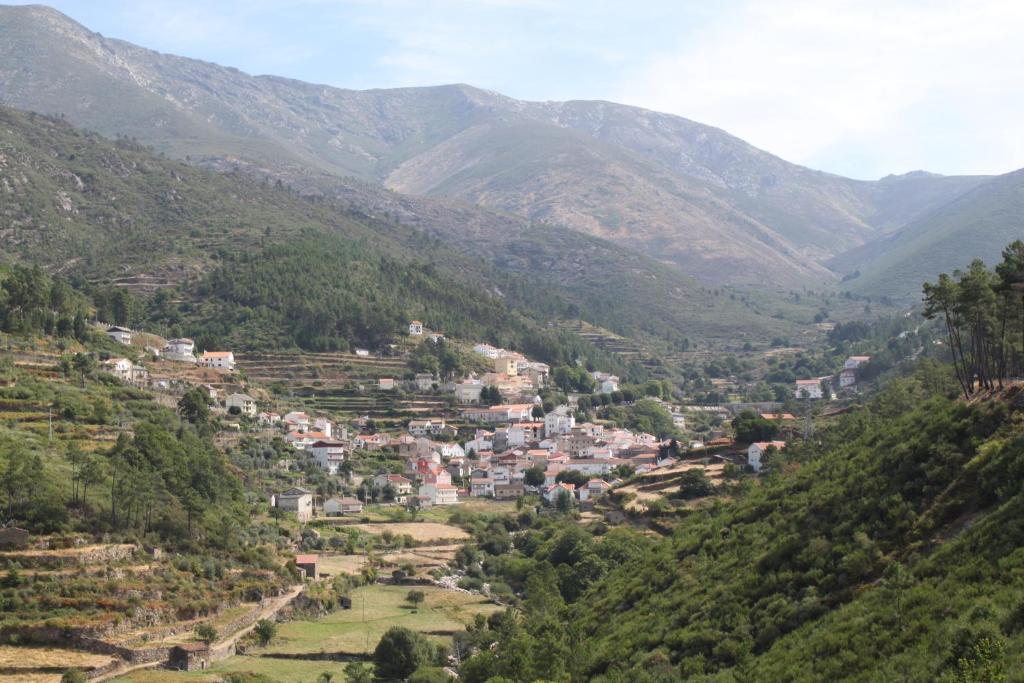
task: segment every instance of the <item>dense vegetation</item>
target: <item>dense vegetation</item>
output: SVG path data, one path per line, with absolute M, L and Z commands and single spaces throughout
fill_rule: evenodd
M 515 554 L 483 557 L 480 566 L 505 577 L 528 603 L 546 589 L 550 626 L 545 629 L 527 617 L 517 629 L 498 625 L 480 641 L 498 640 L 496 649 L 476 655 L 463 667 L 467 681 L 481 681 L 496 673 L 520 682 L 550 677 L 552 672 L 503 665 L 506 655 L 518 658 L 523 637 L 544 638 L 543 650 L 562 653 L 559 664 L 573 680 L 641 681 L 712 680 L 986 680 L 984 672 L 1020 673 L 1011 664 L 1024 654 L 1020 615 L 1024 597 L 1019 546 L 1022 497 L 1020 484 L 1024 439 L 1019 424 L 1021 397 L 1017 391 L 1005 400 L 970 405 L 950 399 L 957 389 L 951 373 L 928 362 L 915 377 L 894 382 L 868 404 L 819 431 L 814 442 L 796 443 L 773 457 L 764 484 L 739 487 L 737 501 L 686 514 L 669 540 L 639 543 L 621 564 L 574 559 L 564 570 L 554 561 L 556 592 L 526 582 L 551 555 L 533 541 L 544 527 L 514 539 Z M 595 579 L 579 581 L 591 565 Z

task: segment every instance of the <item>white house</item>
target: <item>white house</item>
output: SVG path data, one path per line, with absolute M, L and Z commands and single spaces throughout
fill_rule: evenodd
M 857 383 L 856 368 L 845 368 L 839 372 L 839 387 L 844 388 L 852 386 Z
M 596 389 L 598 393 L 609 394 L 619 390 L 619 377 L 608 373 L 594 371 L 592 376 L 596 383 Z
M 125 358 L 114 358 L 104 362 L 104 368 L 111 374 L 115 376 L 122 381 L 127 382 L 131 381 L 133 365 L 129 359 Z
M 565 464 L 565 469 L 579 471 L 590 476 L 600 476 L 611 473 L 611 471 L 621 464 L 629 464 L 625 461 L 617 458 L 571 458 Z
M 464 417 L 469 420 L 493 424 L 528 421 L 531 417 L 533 408 L 532 404 L 510 404 L 464 410 Z
M 392 378 L 380 378 L 378 382 L 378 389 L 385 391 L 390 391 L 395 389 L 395 380 Z
M 189 338 L 176 338 L 168 341 L 162 351 L 161 357 L 173 361 L 196 363 L 195 350 L 195 345 L 193 340 Z
M 431 390 L 436 381 L 433 375 L 429 373 L 416 373 L 414 381 L 418 391 L 424 392 Z
M 490 477 L 484 476 L 472 477 L 470 481 L 470 495 L 474 497 L 485 497 L 494 495 L 495 480 Z
M 370 353 L 368 349 L 360 348 L 355 348 L 355 355 L 358 357 L 369 357 Z
M 485 343 L 474 345 L 474 352 L 492 360 L 498 358 L 503 353 L 503 349 L 500 349 Z
M 240 393 L 235 393 L 228 396 L 225 400 L 225 406 L 229 411 L 233 408 L 237 408 L 241 414 L 255 417 L 257 413 L 256 399 L 246 394 Z
M 334 425 L 332 421 L 324 417 L 318 417 L 314 419 L 312 429 L 325 434 L 329 437 L 334 437 Z
M 861 355 L 848 357 L 844 363 L 844 369 L 857 369 L 861 365 L 870 361 L 871 356 Z
M 563 494 L 568 496 L 571 500 L 575 498 L 575 487 L 571 484 L 563 482 L 552 484 L 545 489 L 543 495 L 544 499 L 551 505 L 555 505 Z
M 544 435 L 549 438 L 557 435 L 570 433 L 575 425 L 575 417 L 568 406 L 562 405 L 545 415 L 544 422 Z
M 307 449 L 318 465 L 322 469 L 331 475 L 336 475 L 345 459 L 345 446 L 342 442 L 333 441 L 319 440 L 309 445 Z
M 421 486 L 419 490 L 419 494 L 428 498 L 432 505 L 453 505 L 458 503 L 457 488 L 451 484 L 437 483 L 428 483 Z
M 822 381 L 821 379 L 816 378 L 814 379 L 808 379 L 796 380 L 794 394 L 796 398 L 800 398 L 819 399 L 823 398 Z
M 206 367 L 230 372 L 235 369 L 236 362 L 232 351 L 205 351 L 199 360 L 200 367 Z
M 760 472 L 762 465 L 761 460 L 764 454 L 771 446 L 778 450 L 783 450 L 786 446 L 786 441 L 771 441 L 769 442 L 756 442 L 751 444 L 748 449 L 748 463 L 755 472 Z
M 130 345 L 132 342 L 132 331 L 127 328 L 116 326 L 112 326 L 106 330 L 106 335 L 114 341 L 124 345 Z
M 299 411 L 292 411 L 283 416 L 282 421 L 287 428 L 297 431 L 307 431 L 310 426 L 310 418 L 305 412 Z
M 363 507 L 363 503 L 356 498 L 348 497 L 334 497 L 324 502 L 324 516 L 333 517 L 343 516 L 349 514 L 361 514 Z
M 484 387 L 483 383 L 478 380 L 467 380 L 455 385 L 454 390 L 455 398 L 458 403 L 465 404 L 474 404 L 479 403 L 482 391 Z
M 412 481 L 405 477 L 397 474 L 384 473 L 376 475 L 373 479 L 374 484 L 379 488 L 383 490 L 389 486 L 393 489 L 395 502 L 402 504 L 406 503 L 408 497 L 412 492 Z
M 428 418 L 423 419 L 414 419 L 409 422 L 407 428 L 408 432 L 413 436 L 419 437 L 424 436 L 436 436 L 442 434 L 446 429 L 446 423 L 444 419 Z
M 413 336 L 419 336 L 423 334 L 423 324 L 421 321 L 415 320 L 410 322 L 409 327 L 409 334 Z
M 309 491 L 300 487 L 295 487 L 275 496 L 276 507 L 286 511 L 295 512 L 300 522 L 310 521 L 313 515 L 313 494 Z
M 266 426 L 274 426 L 280 424 L 281 420 L 281 416 L 274 412 L 260 412 L 257 417 L 260 424 Z

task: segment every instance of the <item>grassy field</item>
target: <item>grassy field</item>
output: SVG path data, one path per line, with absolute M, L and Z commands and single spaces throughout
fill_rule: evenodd
M 263 674 L 280 683 L 314 683 L 322 672 L 332 673 L 334 681 L 344 681 L 344 662 L 278 659 L 249 656 L 236 656 L 215 664 L 210 669 L 200 672 L 181 672 L 162 670 L 143 670 L 115 679 L 118 683 L 211 683 L 222 680 L 220 675 L 231 672 L 246 672 Z
M 450 563 L 461 545 L 450 545 L 428 546 L 378 554 L 379 559 L 383 562 L 385 568 L 410 563 L 416 567 L 419 575 L 424 575 L 433 569 L 443 567 Z M 363 554 L 340 555 L 320 554 L 320 571 L 331 575 L 344 574 L 358 574 L 367 563 L 367 556 Z
M 253 653 L 309 653 L 332 652 L 359 653 L 372 652 L 383 633 L 392 625 L 401 625 L 442 639 L 446 638 L 445 633 L 461 630 L 477 613 L 490 614 L 501 609 L 479 596 L 427 586 L 417 587 L 427 595 L 424 603 L 415 611 L 404 601 L 410 587 L 372 585 L 355 590 L 352 594 L 353 606 L 351 610 L 341 610 L 315 621 L 295 621 L 281 624 L 276 640 L 269 646 Z

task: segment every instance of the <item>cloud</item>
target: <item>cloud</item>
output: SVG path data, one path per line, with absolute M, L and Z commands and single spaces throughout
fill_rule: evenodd
M 613 98 L 714 124 L 789 160 L 822 166 L 829 170 L 865 175 L 939 164 L 943 171 L 978 172 L 1008 171 L 1024 164 L 1024 100 L 1018 90 L 1024 74 L 1024 4 L 1015 1 L 985 0 L 970 3 L 782 0 L 770 3 L 749 2 L 719 16 L 697 38 L 651 60 L 622 83 Z

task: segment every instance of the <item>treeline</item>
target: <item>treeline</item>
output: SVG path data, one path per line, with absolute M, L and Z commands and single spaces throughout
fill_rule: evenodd
M 925 316 L 930 319 L 941 317 L 945 324 L 950 352 L 956 375 L 965 396 L 969 396 L 976 391 L 1002 388 L 1007 377 L 1024 375 L 1024 242 L 1018 240 L 1004 249 L 1001 262 L 992 271 L 979 259 L 974 260 L 966 271 L 954 271 L 953 275 L 941 274 L 936 282 L 924 284 Z

